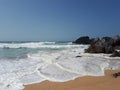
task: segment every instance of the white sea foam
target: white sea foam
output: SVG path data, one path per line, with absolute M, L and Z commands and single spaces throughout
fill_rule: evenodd
M 27 43 L 0 43 L 0 48 L 6 48 L 4 49 L 15 48 L 66 48 L 77 47 L 78 46 L 79 48 L 79 45 L 72 45 L 71 42 L 70 42 L 66 44 L 63 44 L 59 45 L 54 43 L 56 42 L 36 42 L 32 43 L 34 42 L 31 42 Z
M 34 73 L 23 76 L 25 77 L 20 78 L 20 80 L 23 84 L 24 82 L 24 86 L 25 85 L 36 83 L 39 83 L 47 79 L 41 77 L 37 72 L 34 72 Z
M 20 86 L 27 83 L 36 82 L 38 82 L 38 79 L 40 83 L 42 81 L 46 79 L 42 78 L 37 79 L 38 77 L 35 72 L 37 72 L 36 69 L 41 67 L 45 65 L 44 63 L 39 60 L 31 59 L 26 60 L 20 59 L 22 60 L 15 60 L 11 61 L 7 60 L 0 60 L 0 69 L 1 67 L 0 74 L 0 90 L 22 90 L 23 88 L 23 86 Z M 32 80 L 25 81 L 25 77 L 28 78 L 28 77 L 31 78 L 29 77 L 34 76 Z M 16 86 L 13 86 L 14 85 Z
M 41 82 L 45 80 L 55 81 L 59 82 L 63 82 L 71 80 L 81 76 L 87 76 L 85 75 L 96 76 L 103 76 L 104 74 L 104 70 L 109 69 L 114 69 L 112 70 L 120 69 L 120 58 L 118 57 L 116 58 L 112 57 L 112 58 L 105 54 L 94 54 L 84 53 L 84 49 L 88 47 L 88 45 L 55 45 L 51 43 L 49 44 L 52 44 L 47 46 L 50 47 L 55 48 L 59 47 L 63 47 L 66 49 L 58 50 L 46 50 L 40 51 L 36 53 L 28 53 L 26 58 L 15 58 L 14 60 L 8 59 L 2 58 L 4 59 L 0 59 L 0 90 L 21 90 L 25 87 L 22 86 L 24 85 Z M 35 43 L 27 44 L 29 43 L 24 44 L 8 44 L 5 46 L 12 48 L 24 47 L 35 48 L 46 47 L 44 44 L 42 47 L 42 44 Z M 0 47 L 4 47 L 5 45 L 6 44 L 2 45 L 0 43 Z M 82 56 L 80 57 L 75 57 L 77 56 Z
M 46 67 L 38 69 L 40 73 L 41 76 L 51 81 L 60 81 L 58 82 L 68 81 L 73 79 L 79 76 L 79 74 L 77 74 L 65 71 L 66 70 L 61 69 L 54 64 L 51 64 Z

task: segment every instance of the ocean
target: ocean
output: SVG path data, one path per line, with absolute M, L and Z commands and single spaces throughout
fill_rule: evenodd
M 110 69 L 115 70 L 120 69 L 120 57 L 110 57 L 109 58 L 110 54 L 94 54 L 84 53 L 84 49 L 88 48 L 90 46 L 88 45 L 82 45 L 72 44 L 72 42 L 0 42 L 0 90 L 22 90 L 24 89 L 24 85 L 26 85 L 34 83 L 39 83 L 46 80 L 58 82 L 63 82 L 75 79 L 76 78 L 84 76 L 103 76 L 104 74 L 104 70 Z

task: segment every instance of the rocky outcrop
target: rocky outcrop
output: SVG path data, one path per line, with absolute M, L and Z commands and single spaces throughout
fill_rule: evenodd
M 112 76 L 115 78 L 118 78 L 116 77 L 120 76 L 120 72 L 116 72 L 118 73 L 114 73 Z
M 120 57 L 120 51 L 116 51 L 118 50 L 114 51 L 110 57 Z
M 85 50 L 85 52 L 90 53 L 112 53 L 116 50 L 119 50 L 120 48 L 120 36 L 116 35 L 118 36 L 113 37 L 115 38 L 107 37 L 103 37 L 102 39 L 98 38 L 95 38 L 91 43 L 88 49 Z M 120 56 L 117 54 L 113 54 L 115 57 L 115 55 Z
M 91 39 L 87 36 L 82 36 L 84 37 L 81 37 L 74 41 L 73 43 L 80 44 L 90 44 L 91 43 Z
M 113 38 L 114 40 L 114 42 L 113 46 L 120 46 L 120 36 L 118 35 Z

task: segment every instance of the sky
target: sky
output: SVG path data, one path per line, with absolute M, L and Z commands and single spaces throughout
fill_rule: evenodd
M 120 35 L 120 0 L 0 0 L 0 41 L 72 41 L 76 39 L 81 36 L 99 37 L 106 36 L 111 36 Z

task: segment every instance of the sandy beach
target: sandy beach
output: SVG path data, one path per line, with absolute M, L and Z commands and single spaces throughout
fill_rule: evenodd
M 106 71 L 105 72 L 105 76 L 96 77 L 92 76 L 86 76 L 78 78 L 77 79 L 66 82 L 56 82 L 44 81 L 41 83 L 36 84 L 26 85 L 24 90 L 120 90 L 120 77 L 116 78 L 114 78 L 113 79 L 112 74 L 120 71 L 120 70 L 108 70 Z

